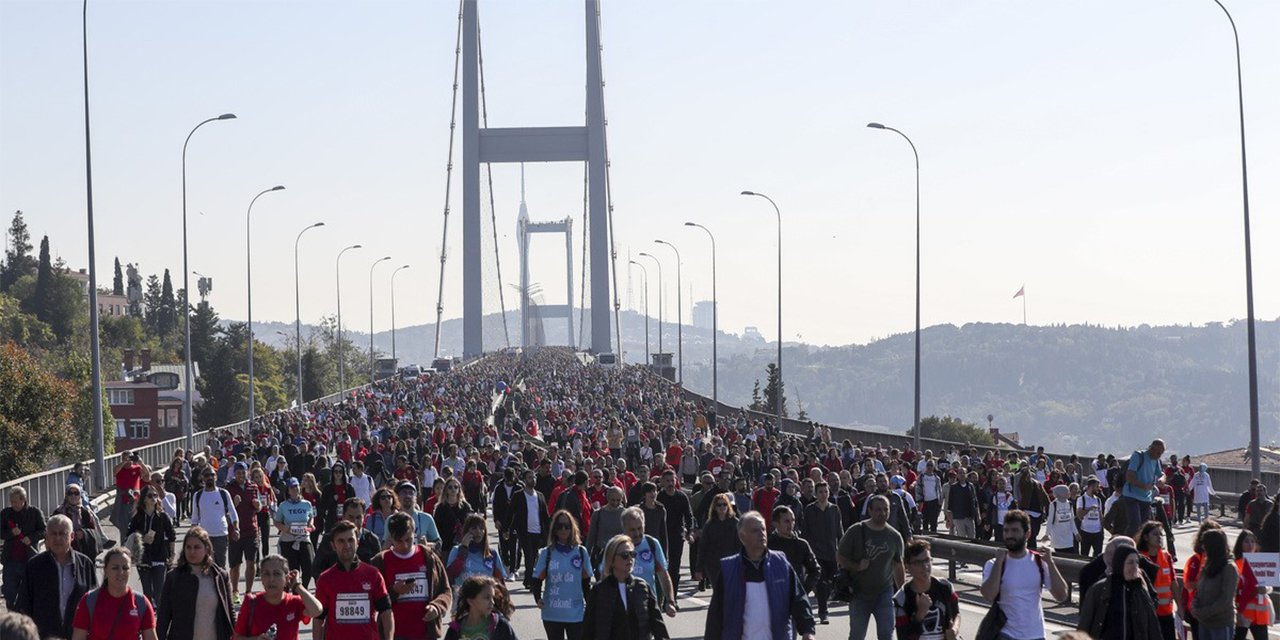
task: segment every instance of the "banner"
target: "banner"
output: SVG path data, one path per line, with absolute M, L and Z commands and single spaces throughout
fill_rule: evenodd
M 1280 553 L 1268 553 L 1259 552 L 1243 554 L 1258 581 L 1258 585 L 1274 587 L 1280 587 Z

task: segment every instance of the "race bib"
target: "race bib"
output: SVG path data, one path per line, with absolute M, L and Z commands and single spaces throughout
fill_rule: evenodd
M 335 606 L 336 622 L 341 623 L 369 623 L 371 619 L 371 605 L 368 593 L 359 593 L 343 593 L 337 595 Z
M 405 594 L 399 597 L 399 601 L 425 601 L 427 598 L 427 581 L 425 572 L 409 572 L 395 574 L 395 581 L 406 581 L 413 580 L 412 590 Z
M 289 525 L 290 534 L 294 536 L 303 537 L 307 535 L 306 526 L 308 526 L 304 523 L 295 523 Z

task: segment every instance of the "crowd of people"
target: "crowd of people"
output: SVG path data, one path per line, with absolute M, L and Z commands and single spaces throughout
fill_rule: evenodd
M 848 604 L 851 640 L 864 639 L 874 621 L 878 639 L 954 640 L 960 632 L 958 598 L 952 584 L 932 574 L 931 533 L 1004 544 L 984 569 L 981 592 L 1003 615 L 1000 634 L 1011 640 L 1044 638 L 1042 590 L 1062 601 L 1068 588 L 1053 559 L 1066 553 L 1092 560 L 1082 575 L 1080 629 L 1098 638 L 1175 637 L 1174 615 L 1207 640 L 1242 632 L 1264 639 L 1272 610 L 1242 554 L 1280 545 L 1280 514 L 1266 487 L 1254 486 L 1239 506 L 1246 529 L 1231 550 L 1206 506 L 1215 493 L 1207 467 L 1165 455 L 1160 440 L 1125 459 L 1064 457 L 967 445 L 919 452 L 833 438 L 831 428 L 814 424 L 807 434 L 787 434 L 766 417 L 740 410 L 724 414 L 639 367 L 609 368 L 585 364 L 569 350 L 546 348 L 533 352 L 496 354 L 446 373 L 383 380 L 342 400 L 264 415 L 243 431 L 219 434 L 154 471 L 127 450 L 114 470 L 117 496 L 109 518 L 120 535 L 109 540 L 76 481 L 48 520 L 15 488 L 3 513 L 4 596 L 10 610 L 31 616 L 42 638 L 292 638 L 310 621 L 316 638 L 515 638 L 511 589 L 529 590 L 547 638 L 668 638 L 665 620 L 679 615 L 679 594 L 710 590 L 706 638 L 812 638 L 837 602 Z M 1183 590 L 1175 589 L 1173 526 L 1199 520 L 1195 554 L 1186 560 Z M 142 594 L 128 587 L 130 574 L 139 576 Z M 93 562 L 101 556 L 104 568 L 101 586 Z

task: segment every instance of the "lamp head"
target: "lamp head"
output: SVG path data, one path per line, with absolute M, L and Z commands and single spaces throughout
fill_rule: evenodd
M 692 222 L 686 222 L 685 221 L 684 226 L 695 227 L 693 226 L 698 226 L 696 223 Z
M 379 261 L 379 262 L 384 261 L 391 260 L 391 256 L 383 256 Z
M 325 222 L 319 222 L 312 224 L 310 228 L 321 227 L 325 226 Z
M 881 129 L 886 129 L 885 125 L 875 122 L 871 122 L 866 125 L 868 128 Z
M 363 248 L 361 244 L 356 244 L 349 247 L 347 248 L 354 249 L 358 249 Z
M 225 113 L 217 117 L 218 120 L 228 120 L 235 119 L 238 117 L 232 113 Z
M 285 186 L 281 185 L 277 185 L 268 190 L 270 191 L 277 191 L 284 190 Z
M 758 194 L 748 190 L 745 190 L 740 193 L 740 195 L 747 196 L 754 196 Z
M 407 264 L 406 264 L 402 266 L 398 269 L 405 269 L 410 268 L 411 265 Z

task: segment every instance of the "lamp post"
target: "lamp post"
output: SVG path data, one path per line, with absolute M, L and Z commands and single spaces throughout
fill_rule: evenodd
M 303 379 L 300 322 L 300 281 L 299 258 L 299 245 L 302 235 L 312 229 L 324 226 L 325 222 L 317 222 L 301 230 L 295 240 L 295 335 L 297 343 L 297 404 L 300 409 L 303 404 Z
M 775 410 L 778 430 L 782 430 L 783 379 L 782 365 L 783 359 L 782 306 L 782 231 L 780 210 L 775 202 L 768 196 L 764 194 L 750 191 L 742 191 L 740 195 L 761 197 L 770 202 L 774 209 L 777 217 L 778 235 L 778 289 L 777 293 L 778 303 L 777 369 L 778 385 L 775 401 Z
M 261 196 L 274 191 L 285 190 L 284 186 L 278 185 L 256 194 L 249 204 L 246 215 L 246 256 L 247 270 L 246 281 L 247 287 L 248 369 L 249 398 L 248 403 L 248 419 L 251 424 L 256 415 L 254 367 L 254 335 L 252 318 L 251 233 L 251 216 L 254 204 Z
M 658 354 L 664 353 L 663 342 L 663 326 L 664 322 L 663 303 L 664 292 L 663 281 L 663 271 L 661 261 L 651 254 L 644 252 L 639 252 L 638 257 L 646 257 L 652 260 L 657 267 L 659 291 L 658 294 Z
M 645 335 L 645 358 L 646 366 L 650 366 L 649 362 L 650 358 L 649 349 L 649 318 L 647 276 L 647 270 L 644 265 L 634 260 L 630 260 L 629 264 L 641 268 L 643 276 L 642 285 L 644 289 L 644 297 Z M 619 345 L 620 349 L 621 352 L 621 345 Z
M 370 383 L 372 384 L 375 380 L 375 375 L 374 328 L 374 286 L 373 277 L 374 269 L 382 262 L 391 260 L 391 256 L 384 256 L 373 263 L 370 268 L 369 281 L 370 303 L 369 311 L 370 319 L 370 330 L 369 334 L 370 354 Z
M 339 385 L 341 391 L 346 391 L 345 380 L 345 349 L 343 341 L 343 333 L 341 317 L 341 298 L 340 261 L 343 254 L 349 250 L 362 248 L 361 244 L 355 244 L 342 249 L 339 253 L 335 262 L 337 305 L 337 331 Z
M 708 228 L 700 224 L 692 222 L 685 222 L 685 226 L 698 228 L 704 231 L 711 241 L 711 262 L 713 317 L 712 348 L 713 388 L 713 402 L 716 413 L 719 413 L 718 394 L 718 371 L 717 344 L 718 324 L 717 320 L 718 306 L 716 284 L 716 245 L 714 236 Z
M 390 281 L 391 290 L 390 294 L 392 351 L 392 359 L 396 360 L 396 334 L 395 311 L 395 290 L 394 286 L 396 274 L 405 269 L 410 268 L 410 265 L 406 264 L 393 271 Z
M 84 0 L 82 7 L 82 30 L 86 179 L 86 206 L 88 235 L 89 297 L 91 363 L 91 376 L 93 399 L 94 423 L 93 439 L 95 455 L 94 476 L 95 487 L 100 491 L 105 490 L 106 484 L 104 426 L 103 421 L 101 365 L 97 284 L 95 228 L 93 206 L 91 141 L 87 41 L 87 8 L 88 0 Z
M 677 327 L 678 331 L 677 342 L 678 374 L 678 383 L 683 386 L 683 363 L 682 348 L 683 344 L 682 333 L 682 297 L 681 293 L 682 289 L 682 260 L 678 248 L 671 243 L 660 239 L 655 239 L 654 243 L 668 246 L 675 252 L 677 259 Z
M 1252 477 L 1257 478 L 1261 477 L 1259 406 L 1259 395 L 1258 390 L 1255 321 L 1252 272 L 1251 231 L 1248 184 L 1245 124 L 1243 105 L 1242 70 L 1238 30 L 1230 13 L 1220 0 L 1214 0 L 1226 15 L 1231 25 L 1234 39 L 1237 67 L 1237 84 L 1240 136 L 1245 261 L 1247 322 L 1247 334 L 1250 410 L 1250 442 L 1249 449 Z
M 193 446 L 193 389 L 194 385 L 192 364 L 190 323 L 188 249 L 186 179 L 186 154 L 189 141 L 196 131 L 204 125 L 214 121 L 236 119 L 235 114 L 226 113 L 219 116 L 207 119 L 196 125 L 190 132 L 184 142 L 182 156 L 182 228 L 183 278 L 184 348 L 184 388 L 183 427 L 186 448 L 190 450 Z
M 872 122 L 866 126 L 870 128 L 891 131 L 903 137 L 911 147 L 915 161 L 916 205 L 916 276 L 915 299 L 914 368 L 914 411 L 913 446 L 918 455 L 921 448 L 920 436 L 921 374 L 921 309 L 920 228 L 920 176 L 918 152 L 914 144 L 908 136 L 895 128 Z

